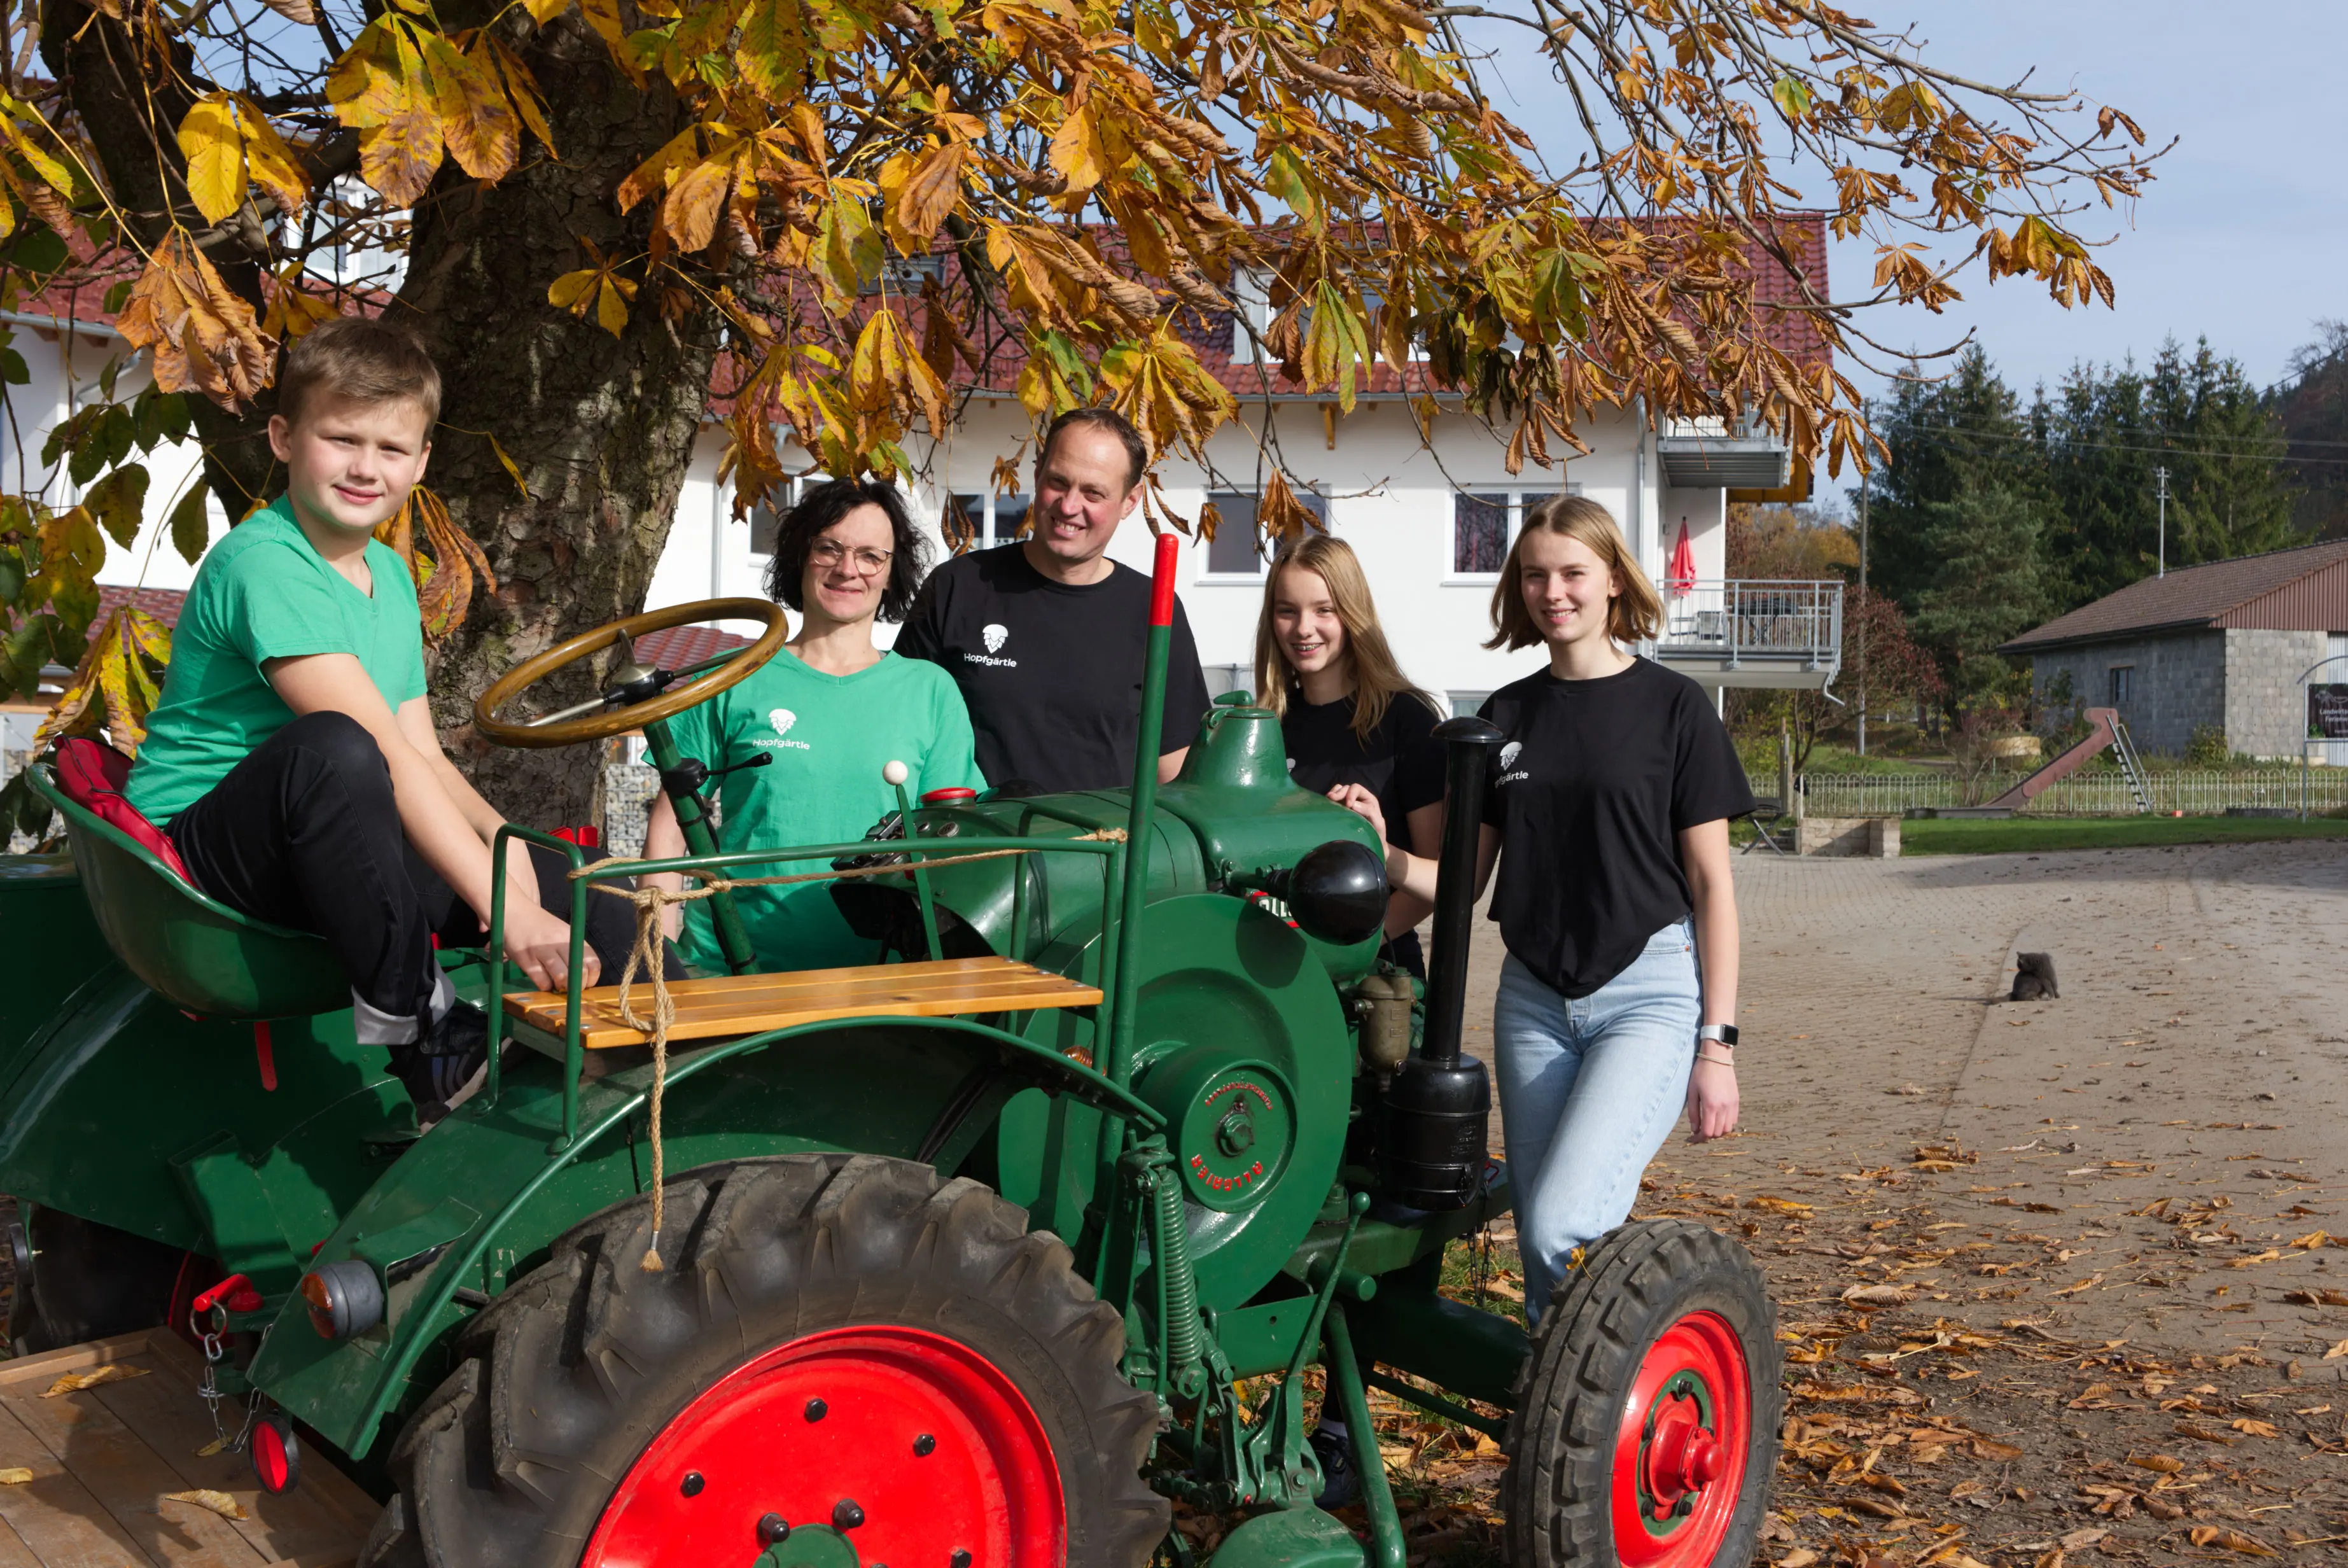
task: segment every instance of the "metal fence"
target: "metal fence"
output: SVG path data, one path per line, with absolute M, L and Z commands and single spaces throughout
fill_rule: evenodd
M 2001 773 L 1978 778 L 1971 786 L 1951 774 L 1805 774 L 1797 780 L 1807 814 L 1820 816 L 1902 815 L 1910 809 L 1952 807 L 1982 803 L 1996 798 L 2026 775 Z M 2154 770 L 2147 775 L 2156 812 L 2181 810 L 2189 815 L 2217 815 L 2235 807 L 2298 810 L 2302 803 L 2302 775 L 2297 769 Z M 2033 815 L 2130 815 L 2137 811 L 2125 776 L 2116 770 L 2079 771 L 2043 791 L 2020 810 Z M 2348 805 L 2348 769 L 2318 768 L 2305 775 L 2306 805 L 2318 813 Z M 1774 793 L 1775 780 L 1763 780 Z

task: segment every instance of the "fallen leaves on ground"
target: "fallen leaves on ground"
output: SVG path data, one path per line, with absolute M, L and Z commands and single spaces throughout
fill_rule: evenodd
M 81 1391 L 106 1384 L 148 1375 L 149 1368 L 120 1363 L 109 1363 L 84 1371 L 68 1373 L 59 1377 L 44 1393 L 43 1398 L 53 1398 Z
M 186 1502 L 204 1508 L 226 1520 L 241 1521 L 250 1517 L 234 1497 L 225 1492 L 211 1489 L 197 1489 L 164 1494 L 163 1501 Z

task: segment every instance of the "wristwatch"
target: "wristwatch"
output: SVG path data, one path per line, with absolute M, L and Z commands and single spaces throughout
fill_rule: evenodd
M 1735 1024 L 1713 1024 L 1700 1026 L 1696 1038 L 1699 1042 L 1715 1041 L 1732 1048 L 1738 1043 L 1739 1032 Z

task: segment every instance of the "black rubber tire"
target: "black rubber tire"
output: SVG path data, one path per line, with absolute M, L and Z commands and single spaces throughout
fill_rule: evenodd
M 1758 1551 L 1774 1476 L 1785 1402 L 1776 1313 L 1758 1266 L 1740 1244 L 1701 1225 L 1678 1219 L 1630 1223 L 1601 1239 L 1559 1286 L 1542 1317 L 1517 1386 L 1505 1443 L 1510 1463 L 1502 1481 L 1503 1540 L 1512 1568 L 1612 1568 L 1617 1562 L 1610 1499 L 1617 1435 L 1632 1382 L 1650 1347 L 1673 1323 L 1699 1309 L 1716 1313 L 1733 1326 L 1743 1344 L 1751 1381 L 1751 1442 L 1735 1514 L 1713 1562 L 1714 1568 L 1746 1568 Z
M 27 1352 L 51 1350 L 166 1324 L 187 1254 L 186 1250 L 56 1210 L 26 1204 L 23 1218 L 31 1260 L 30 1278 L 15 1281 L 16 1303 L 8 1329 Z
M 668 1183 L 660 1274 L 639 1269 L 651 1226 L 649 1197 L 630 1200 L 583 1222 L 555 1243 L 550 1262 L 508 1289 L 458 1339 L 458 1366 L 406 1425 L 389 1460 L 396 1491 L 362 1551 L 358 1568 L 572 1568 L 629 1465 L 694 1396 L 744 1362 L 800 1336 L 854 1324 L 901 1324 L 951 1336 L 984 1355 L 1020 1387 L 1047 1432 L 1062 1474 L 1071 1563 L 1121 1568 L 1144 1564 L 1169 1527 L 1169 1506 L 1138 1475 L 1157 1428 L 1157 1402 L 1123 1378 L 1124 1325 L 1074 1272 L 1069 1250 L 1055 1236 L 1027 1233 L 1025 1213 L 973 1181 L 942 1180 L 930 1165 L 866 1155 L 798 1155 L 701 1168 Z

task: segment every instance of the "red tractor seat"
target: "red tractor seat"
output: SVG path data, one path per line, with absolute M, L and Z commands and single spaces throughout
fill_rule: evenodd
M 57 783 L 67 798 L 149 850 L 184 882 L 193 882 L 171 840 L 133 807 L 124 793 L 133 760 L 110 746 L 90 738 L 69 738 L 57 744 L 55 763 Z
M 191 1015 L 211 1019 L 251 1022 L 335 1012 L 350 1006 L 349 985 L 341 966 L 321 938 L 252 918 L 211 897 L 194 884 L 170 839 L 132 807 L 121 792 L 131 765 L 120 753 L 97 740 L 77 737 L 26 769 L 30 784 L 67 820 L 68 844 L 84 892 L 101 933 L 122 965 L 159 995 Z

